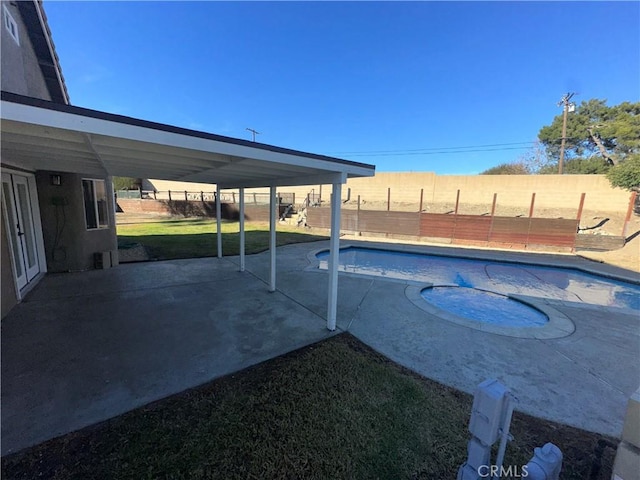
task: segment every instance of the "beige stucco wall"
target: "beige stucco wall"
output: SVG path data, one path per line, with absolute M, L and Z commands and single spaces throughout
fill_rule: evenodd
M 536 193 L 535 204 L 539 207 L 578 207 L 581 194 L 586 193 L 584 209 L 612 211 L 624 210 L 628 206 L 629 192 L 612 188 L 604 175 L 518 175 L 510 176 L 479 175 L 475 176 L 437 176 L 433 192 L 433 202 L 455 201 L 456 190 L 461 189 L 461 201 L 470 202 L 470 197 L 481 203 L 490 203 L 495 192 L 498 196 L 498 202 L 512 206 L 524 207 L 530 204 L 532 193 Z
M 9 10 L 18 27 L 20 45 L 17 45 L 2 22 L 1 29 L 1 47 L 0 54 L 2 58 L 1 79 L 0 83 L 2 90 L 51 101 L 51 98 L 26 29 L 15 3 L 2 0 L 1 5 Z
M 213 192 L 216 190 L 216 186 L 212 184 L 208 184 L 191 182 L 178 182 L 154 179 L 143 179 L 142 186 L 143 190 L 147 190 L 168 191 L 168 190 L 175 191 L 179 191 L 200 192 L 200 191 L 207 192 Z
M 110 227 L 105 229 L 86 230 L 84 203 L 82 188 L 82 178 L 96 178 L 92 176 L 85 176 L 81 174 L 61 174 L 62 181 L 60 186 L 50 185 L 50 172 L 40 171 L 36 173 L 36 179 L 48 270 L 52 272 L 87 270 L 94 267 L 93 253 L 117 249 L 117 239 L 115 229 L 115 217 L 113 209 L 113 202 L 108 202 L 109 220 Z M 53 197 L 65 199 L 67 205 L 61 206 L 53 205 Z M 56 227 L 59 232 L 59 239 L 57 245 L 53 245 L 56 237 Z
M 584 208 L 588 210 L 615 211 L 624 211 L 628 206 L 629 192 L 616 188 L 612 188 L 604 175 L 435 175 L 431 173 L 377 173 L 374 178 L 350 179 L 346 186 L 352 188 L 352 197 L 359 195 L 367 201 L 387 201 L 387 188 L 391 188 L 391 201 L 418 203 L 420 198 L 420 189 L 424 189 L 424 205 L 431 203 L 455 203 L 457 190 L 460 190 L 460 203 L 483 204 L 491 204 L 495 192 L 498 204 L 524 208 L 530 205 L 532 194 L 536 194 L 535 203 L 537 208 L 578 208 L 582 192 L 586 194 Z
M 387 202 L 388 187 L 391 189 L 391 202 L 418 204 L 420 200 L 420 190 L 423 189 L 423 206 L 428 207 L 429 203 L 455 203 L 458 188 L 460 192 L 460 202 L 474 204 L 491 204 L 495 192 L 497 196 L 497 204 L 502 205 L 526 208 L 530 205 L 532 194 L 536 194 L 536 208 L 578 208 L 582 192 L 586 193 L 584 209 L 591 210 L 619 212 L 627 209 L 629 198 L 629 192 L 616 188 L 612 188 L 604 175 L 437 175 L 431 172 L 383 172 L 371 177 L 349 179 L 342 192 L 342 198 L 346 199 L 349 187 L 351 191 L 351 200 L 355 200 L 359 194 L 364 202 Z M 158 190 L 191 191 L 215 191 L 215 185 L 151 180 Z M 280 187 L 279 191 L 296 193 L 296 202 L 301 202 L 305 195 L 313 189 L 317 195 L 320 185 L 296 187 Z M 322 185 L 322 198 L 328 200 L 331 192 L 331 185 Z M 269 189 L 252 189 L 258 191 L 265 192 Z

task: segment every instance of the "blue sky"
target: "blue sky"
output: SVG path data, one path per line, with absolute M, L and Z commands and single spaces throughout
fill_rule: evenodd
M 527 151 L 541 127 L 562 111 L 556 104 L 567 90 L 578 93 L 574 100 L 605 99 L 612 105 L 625 101 L 640 102 L 640 4 L 636 2 L 109 2 L 45 1 L 45 8 L 72 101 L 74 105 L 250 140 L 247 126 L 261 132 L 255 140 L 269 144 L 374 164 L 378 171 L 434 171 L 441 174 L 474 174 L 501 163 L 514 161 Z

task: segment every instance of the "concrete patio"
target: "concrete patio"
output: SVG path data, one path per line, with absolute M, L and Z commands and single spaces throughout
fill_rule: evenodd
M 309 270 L 308 252 L 328 247 L 328 242 L 282 246 L 277 251 L 277 292 L 268 294 L 269 252 L 246 257 L 246 272 L 238 273 L 238 257 L 181 260 L 122 265 L 109 270 L 49 275 L 2 322 L 2 455 L 121 414 L 121 413 L 333 335 L 326 329 L 327 293 L 327 272 Z M 340 274 L 337 333 L 346 330 L 390 358 L 430 378 L 471 393 L 484 378 L 497 377 L 511 388 L 520 401 L 517 410 L 616 437 L 620 434 L 627 398 L 640 385 L 640 318 L 632 311 L 555 301 L 552 306 L 574 321 L 575 333 L 556 339 L 511 338 L 457 325 L 418 308 L 405 296 L 406 283 Z M 611 274 L 633 274 L 570 256 L 512 254 L 513 259 L 584 266 Z M 423 246 L 421 251 L 470 255 L 468 250 Z M 474 251 L 473 255 L 506 259 L 507 252 Z

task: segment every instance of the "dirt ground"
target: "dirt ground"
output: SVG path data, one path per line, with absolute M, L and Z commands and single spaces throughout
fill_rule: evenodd
M 605 252 L 578 251 L 577 254 L 590 259 L 601 262 L 614 265 L 640 273 L 640 236 L 636 235 L 633 239 L 627 242 L 623 248 L 616 250 Z M 636 228 L 636 234 L 639 232 Z

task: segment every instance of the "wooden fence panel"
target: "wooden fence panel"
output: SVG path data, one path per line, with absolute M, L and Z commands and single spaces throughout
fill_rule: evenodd
M 619 236 L 602 235 L 580 234 L 576 236 L 575 245 L 575 249 L 598 251 L 608 251 L 622 248 L 625 244 L 625 237 Z
M 320 228 L 330 228 L 330 209 L 326 208 L 307 208 L 307 224 L 310 226 Z
M 359 216 L 359 220 L 358 231 L 377 233 L 391 233 L 403 235 L 409 235 L 418 236 L 420 227 L 420 220 L 419 213 L 415 212 L 366 211 L 360 209 Z
M 510 217 L 493 217 L 493 221 L 489 241 L 494 242 L 508 244 L 513 243 L 526 245 L 529 231 L 530 222 L 530 218 Z
M 341 214 L 341 229 L 347 231 L 358 232 L 358 224 L 357 211 L 353 210 L 342 209 Z M 329 220 L 330 220 L 330 215 L 328 216 Z
M 532 218 L 531 220 L 527 244 L 532 245 L 546 245 L 574 247 L 579 224 L 579 220 L 569 219 Z
M 512 247 L 516 246 L 524 248 L 528 245 L 542 245 L 575 248 L 578 220 L 567 219 L 530 218 L 440 214 L 402 212 L 342 210 L 341 230 L 377 233 L 384 233 L 448 239 L 454 242 L 483 244 Z M 309 208 L 308 213 L 308 224 L 314 227 L 330 228 L 330 208 Z
M 307 224 L 313 227 L 330 229 L 331 225 L 331 208 L 308 208 L 307 213 Z M 352 231 L 358 231 L 357 218 L 357 211 L 343 209 L 341 212 L 341 230 Z
M 488 241 L 491 228 L 491 217 L 474 215 L 455 215 L 455 221 L 454 240 L 468 240 L 484 242 Z
M 454 215 L 441 214 L 420 213 L 420 221 L 419 236 L 424 237 L 446 238 L 451 239 L 454 233 L 456 224 Z

